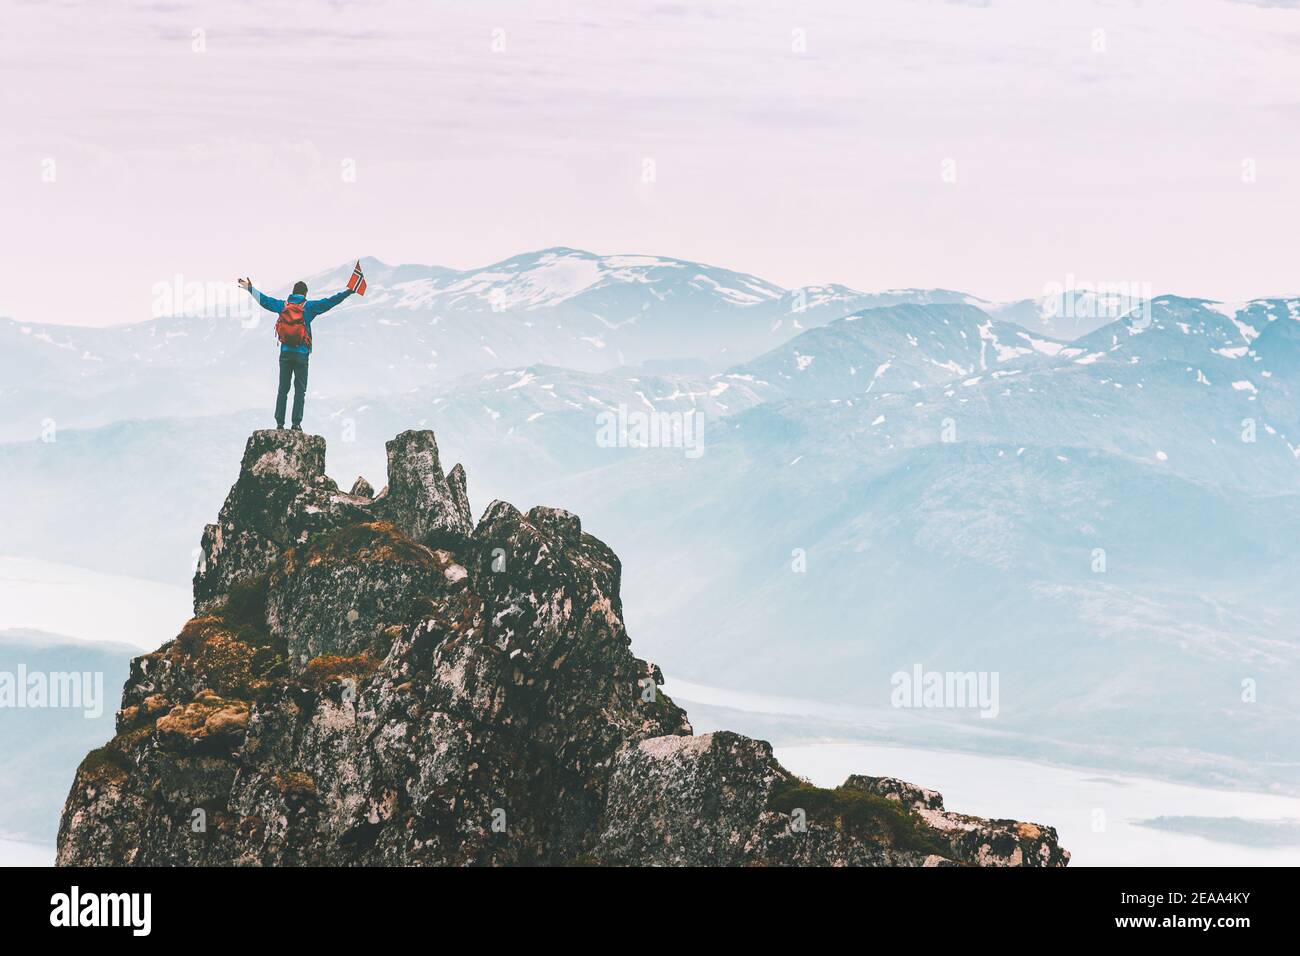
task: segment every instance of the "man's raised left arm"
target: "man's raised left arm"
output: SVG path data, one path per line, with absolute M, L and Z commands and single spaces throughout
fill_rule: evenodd
M 319 315 L 331 309 L 353 294 L 353 290 L 349 289 L 345 289 L 340 292 L 324 298 L 310 301 L 308 305 L 313 315 Z

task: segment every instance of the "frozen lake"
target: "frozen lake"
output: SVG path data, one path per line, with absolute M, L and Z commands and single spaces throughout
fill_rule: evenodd
M 27 628 L 85 640 L 124 643 L 150 651 L 174 637 L 192 614 L 192 598 L 186 589 L 122 575 L 113 575 L 68 565 L 28 558 L 0 556 L 0 630 Z

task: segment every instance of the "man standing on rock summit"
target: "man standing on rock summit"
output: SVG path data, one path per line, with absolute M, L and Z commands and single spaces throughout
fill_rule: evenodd
M 294 401 L 292 413 L 292 429 L 301 431 L 310 356 L 312 349 L 312 320 L 337 305 L 355 292 L 364 293 L 364 279 L 358 289 L 356 281 L 360 274 L 359 262 L 347 289 L 322 299 L 306 300 L 308 288 L 304 281 L 297 281 L 288 300 L 281 300 L 268 296 L 253 287 L 249 278 L 239 279 L 240 287 L 247 289 L 262 307 L 278 315 L 274 331 L 280 343 L 280 367 L 275 419 L 278 428 L 284 428 L 288 392 L 291 381 L 294 387 Z

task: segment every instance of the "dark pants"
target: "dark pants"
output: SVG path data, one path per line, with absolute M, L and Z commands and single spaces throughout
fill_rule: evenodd
M 288 391 L 292 380 L 295 392 L 292 418 L 292 425 L 300 425 L 303 417 L 305 395 L 308 377 L 309 355 L 305 353 L 289 352 L 282 352 L 280 356 L 280 371 L 275 416 L 276 423 L 280 426 L 284 426 Z

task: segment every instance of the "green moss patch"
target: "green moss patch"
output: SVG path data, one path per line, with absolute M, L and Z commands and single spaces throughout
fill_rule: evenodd
M 122 750 L 115 746 L 115 740 L 110 743 L 89 752 L 78 767 L 77 775 L 83 781 L 88 783 L 112 781 L 117 782 L 125 781 L 134 768 L 130 760 Z
M 247 699 L 257 698 L 269 686 L 269 682 L 282 678 L 286 672 L 287 648 L 282 640 L 273 639 L 266 624 L 269 576 L 262 575 L 233 585 L 227 599 L 209 614 L 191 619 L 184 627 L 177 639 L 162 649 L 173 661 L 193 673 L 219 695 Z
M 885 842 L 896 848 L 950 857 L 951 851 L 938 840 L 929 827 L 910 810 L 898 802 L 875 794 L 840 787 L 833 789 L 820 788 L 800 780 L 776 786 L 769 798 L 769 809 L 789 814 L 797 808 L 805 811 L 808 821 L 839 828 L 856 837 Z
M 681 719 L 682 711 L 669 696 L 656 686 L 655 700 L 645 704 L 653 717 L 662 723 L 671 725 L 676 723 Z M 638 695 L 641 688 L 637 688 Z
M 414 565 L 433 569 L 439 566 L 433 552 L 405 536 L 391 523 L 383 520 L 353 524 L 314 537 L 305 545 L 287 551 L 281 560 L 284 574 L 293 574 L 301 565 L 312 566 L 323 563 L 338 564 L 351 564 L 381 562 Z
M 148 719 L 143 723 L 121 732 L 103 746 L 89 752 L 78 767 L 78 776 L 89 782 L 112 780 L 118 782 L 126 779 L 136 768 L 129 754 L 139 745 L 152 737 L 155 731 L 154 720 Z
M 260 678 L 279 657 L 267 649 L 248 643 L 219 616 L 209 615 L 188 621 L 173 647 L 181 664 L 219 695 L 247 699 L 253 696 Z
M 220 611 L 221 615 L 230 627 L 241 633 L 241 638 L 245 629 L 251 629 L 255 632 L 250 643 L 266 643 L 255 639 L 260 635 L 265 635 L 267 631 L 267 612 L 269 581 L 269 575 L 264 574 L 253 578 L 242 580 L 232 585 L 224 605 Z

